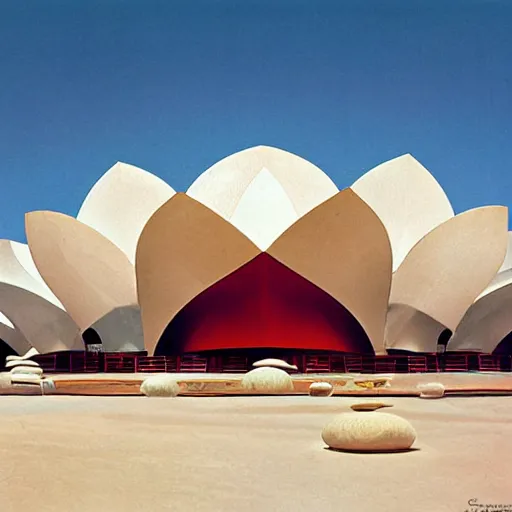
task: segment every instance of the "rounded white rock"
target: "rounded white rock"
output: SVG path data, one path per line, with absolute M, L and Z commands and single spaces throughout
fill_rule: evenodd
M 402 417 L 393 414 L 377 412 L 367 412 L 363 413 L 352 412 L 341 414 L 332 419 L 324 428 L 322 432 L 322 439 L 330 448 L 338 450 L 374 452 L 408 450 L 416 440 L 416 432 L 410 423 Z
M 256 362 L 251 365 L 255 368 L 265 367 L 269 367 L 278 368 L 286 370 L 298 370 L 298 367 L 296 365 L 292 365 L 283 360 L 271 358 L 267 358 Z
M 11 379 L 11 383 L 14 384 L 39 384 L 41 381 L 41 377 L 40 375 L 28 374 L 12 374 L 10 375 Z
M 16 375 L 20 374 L 21 375 L 37 375 L 41 376 L 43 374 L 43 370 L 39 367 L 27 366 L 16 366 L 10 370 L 11 375 Z
M 11 360 L 6 363 L 5 366 L 6 369 L 9 369 L 21 366 L 28 367 L 28 366 L 33 367 L 40 367 L 40 366 L 37 362 L 30 360 Z
M 19 356 L 20 355 L 11 355 L 6 357 L 6 362 L 13 361 L 27 360 L 34 356 L 39 354 L 39 353 L 36 348 L 31 348 L 28 352 L 23 355 Z
M 180 391 L 180 387 L 174 375 L 165 374 L 161 375 L 150 376 L 143 381 L 140 387 L 140 391 L 145 395 L 149 397 L 174 397 L 178 395 Z
M 431 382 L 433 383 L 418 384 L 417 388 L 420 392 L 420 398 L 443 398 L 445 391 L 445 387 L 442 383 L 436 382 Z
M 242 381 L 242 387 L 246 390 L 252 392 L 264 394 L 284 394 L 293 392 L 294 387 L 292 378 L 282 369 L 270 367 L 261 367 L 250 371 L 243 376 Z
M 334 389 L 331 383 L 327 382 L 313 382 L 309 388 L 309 392 L 310 396 L 321 397 L 329 397 L 334 393 Z

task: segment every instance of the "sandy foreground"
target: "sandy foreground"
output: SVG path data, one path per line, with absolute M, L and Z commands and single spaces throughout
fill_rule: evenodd
M 384 401 L 395 406 L 384 410 L 403 416 L 413 423 L 418 435 L 414 452 L 387 454 L 358 454 L 334 452 L 326 450 L 320 436 L 322 428 L 335 414 L 349 410 L 350 404 L 377 399 L 349 397 L 314 398 L 306 396 L 270 397 L 183 397 L 173 398 L 53 396 L 2 396 L 0 400 L 0 511 L 96 511 L 100 512 L 163 511 L 323 511 L 408 511 L 462 512 L 469 509 L 468 500 L 475 497 L 481 504 L 512 504 L 512 397 L 448 397 L 438 400 L 423 400 L 418 398 L 386 397 Z

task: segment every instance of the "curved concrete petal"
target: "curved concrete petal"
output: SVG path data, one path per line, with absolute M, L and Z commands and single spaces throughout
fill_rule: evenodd
M 497 274 L 497 275 L 492 281 L 486 289 L 481 293 L 477 299 L 478 300 L 491 293 L 509 284 L 512 280 L 512 269 L 508 269 Z
M 296 214 L 300 217 L 338 192 L 338 188 L 324 172 L 311 163 L 295 155 L 276 148 L 264 146 L 257 146 L 239 152 L 229 156 L 220 161 L 201 174 L 189 188 L 187 194 L 191 197 L 202 203 L 226 219 L 231 219 L 243 195 L 256 175 L 263 169 L 267 169 L 280 184 L 294 207 Z
M 168 324 L 185 305 L 210 286 L 257 256 L 260 252 L 256 246 L 234 227 L 209 209 L 185 194 L 176 194 L 151 217 L 141 235 L 137 250 L 136 263 L 137 285 L 146 349 L 152 355 L 161 335 Z
M 43 298 L 29 291 L 0 281 L 0 306 L 25 337 L 29 343 L 41 353 L 69 350 L 84 350 L 84 345 L 78 327 L 65 311 L 55 306 Z
M 30 343 L 26 339 L 23 335 L 12 323 L 6 316 L 0 313 L 0 339 L 2 340 L 20 355 L 25 354 L 31 347 Z
M 230 220 L 232 224 L 248 237 L 252 242 L 262 250 L 266 250 L 282 233 L 298 219 L 292 203 L 281 185 L 267 169 L 263 169 L 256 176 L 244 192 Z
M 508 243 L 507 252 L 505 258 L 501 267 L 500 268 L 498 273 L 489 285 L 480 295 L 477 300 L 490 293 L 502 287 L 507 285 L 512 278 L 512 232 L 508 232 Z
M 132 165 L 118 162 L 103 175 L 95 184 L 85 199 L 77 216 L 78 220 L 93 228 L 117 245 L 128 257 L 130 261 L 134 263 L 137 243 L 141 232 L 150 216 L 164 203 L 174 195 L 175 191 L 165 182 L 153 174 Z
M 391 249 L 385 228 L 371 208 L 350 189 L 345 189 L 300 219 L 292 226 L 266 251 L 276 259 L 327 292 L 351 312 L 364 329 L 370 340 L 376 353 L 385 353 L 384 344 L 384 331 L 391 279 L 392 259 Z
M 32 292 L 42 297 L 59 308 L 64 310 L 64 307 L 41 277 L 35 266 L 28 245 L 8 240 L 0 240 L 0 281 L 5 280 L 7 283 L 15 285 Z
M 40 211 L 28 213 L 26 217 L 26 234 L 33 258 L 38 270 L 57 297 L 61 300 L 69 314 L 83 331 L 109 312 L 118 307 L 137 303 L 134 268 L 124 253 L 110 241 L 90 227 L 69 216 L 54 212 Z
M 427 315 L 409 306 L 401 304 L 392 304 L 388 311 L 385 334 L 385 345 L 387 349 L 397 349 L 415 352 L 430 353 L 437 352 L 438 341 L 441 334 L 445 329 L 443 325 Z
M 455 351 L 478 351 L 491 354 L 498 345 L 512 330 L 512 277 L 501 287 L 476 301 L 466 313 L 459 325 L 448 345 L 448 350 Z
M 63 350 L 83 350 L 83 345 L 78 327 L 64 310 L 61 304 L 45 286 L 29 274 L 16 256 L 13 246 L 22 245 L 8 240 L 0 240 L 0 293 L 0 310 L 22 334 L 30 345 L 34 347 L 41 353 Z M 16 253 L 20 254 L 20 248 L 18 247 Z
M 512 232 L 508 231 L 508 239 L 507 252 L 504 260 L 502 265 L 499 270 L 499 273 L 510 270 L 512 269 Z
M 390 303 L 407 305 L 428 316 L 450 330 L 454 331 L 467 310 L 481 291 L 486 287 L 495 275 L 503 261 L 507 246 L 507 232 L 508 216 L 506 207 L 484 207 L 465 212 L 439 226 L 426 235 L 412 250 L 394 275 L 391 292 Z
M 40 284 L 46 291 L 46 297 L 50 299 L 51 297 L 51 301 L 63 308 L 60 302 L 50 289 L 38 271 L 34 262 L 28 245 L 20 243 L 12 243 L 11 248 L 15 256 L 26 272 Z
M 375 211 L 387 229 L 393 252 L 393 271 L 395 271 L 415 244 L 432 229 L 454 216 L 452 207 L 446 195 L 434 177 L 415 159 L 411 155 L 407 154 L 381 164 L 369 171 L 354 183 L 351 188 Z
M 134 352 L 145 351 L 141 320 L 140 308 L 137 306 L 124 306 L 113 310 L 97 321 L 91 326 L 97 333 L 100 336 L 104 352 Z

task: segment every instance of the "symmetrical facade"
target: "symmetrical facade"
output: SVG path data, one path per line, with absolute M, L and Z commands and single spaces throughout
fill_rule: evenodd
M 178 193 L 156 176 L 130 165 L 117 163 L 91 189 L 75 218 L 55 212 L 37 211 L 26 214 L 27 245 L 0 240 L 0 338 L 18 354 L 33 347 L 41 353 L 84 349 L 83 333 L 94 331 L 106 352 L 147 351 L 150 355 L 210 352 L 218 350 L 276 349 L 385 354 L 390 350 L 436 353 L 440 339 L 449 339 L 447 350 L 492 353 L 512 330 L 512 239 L 508 232 L 508 209 L 501 206 L 486 206 L 455 215 L 446 194 L 431 174 L 409 154 L 373 168 L 348 188 L 340 190 L 322 170 L 300 157 L 275 148 L 259 146 L 229 156 L 202 173 L 185 193 Z

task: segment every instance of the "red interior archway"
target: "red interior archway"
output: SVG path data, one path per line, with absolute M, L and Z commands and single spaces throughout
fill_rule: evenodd
M 354 317 L 332 297 L 267 254 L 263 253 L 236 271 L 206 290 L 184 307 L 169 324 L 162 336 L 155 351 L 156 355 L 258 347 L 374 353 L 371 344 L 365 332 Z

